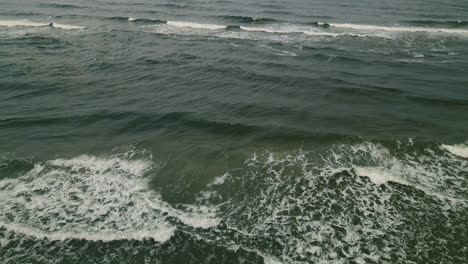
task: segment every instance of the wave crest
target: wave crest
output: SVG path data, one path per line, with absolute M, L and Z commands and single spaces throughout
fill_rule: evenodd
M 167 24 L 171 26 L 187 28 L 203 29 L 214 30 L 218 30 L 225 29 L 228 27 L 224 25 L 210 24 L 205 24 L 188 22 L 176 21 L 167 21 Z
M 35 22 L 34 22 L 27 20 L 0 20 L 0 26 L 7 27 L 51 27 L 55 28 L 71 30 L 78 29 L 85 29 L 85 27 L 81 26 L 72 25 L 55 23 Z

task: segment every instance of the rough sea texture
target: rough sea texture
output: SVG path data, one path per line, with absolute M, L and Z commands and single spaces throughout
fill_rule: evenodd
M 268 263 L 468 263 L 468 4 L 467 0 L 415 1 L 262 0 L 164 1 L 138 0 L 1 0 L 0 5 L 0 263 Z

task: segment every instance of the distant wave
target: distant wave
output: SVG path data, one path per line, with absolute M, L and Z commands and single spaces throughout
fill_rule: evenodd
M 54 23 L 34 22 L 27 20 L 0 20 L 0 27 L 50 27 L 64 29 L 85 29 L 85 27 L 73 25 Z
M 423 26 L 431 26 L 429 27 L 436 26 L 441 27 L 460 28 L 467 27 L 468 25 L 468 21 L 445 21 L 425 20 L 414 20 L 412 21 L 407 21 L 405 22 L 412 25 Z
M 340 33 L 325 31 L 319 31 L 307 30 L 306 28 L 302 27 L 301 28 L 292 26 L 288 27 L 277 27 L 279 28 L 271 27 L 246 27 L 242 26 L 240 27 L 242 30 L 249 31 L 253 31 L 270 33 L 285 34 L 294 34 L 292 33 L 300 34 L 304 34 L 310 36 L 326 36 L 330 37 L 347 36 L 366 36 L 364 35 L 348 33 Z
M 207 29 L 214 30 L 227 29 L 228 26 L 224 25 L 210 24 L 205 24 L 188 22 L 174 21 L 167 21 L 167 24 L 172 26 L 179 27 L 195 28 L 200 29 Z
M 448 21 L 444 22 L 430 21 L 412 21 L 415 23 L 423 23 L 437 25 L 452 25 L 452 28 L 412 26 L 385 26 L 360 24 L 342 23 L 313 22 L 292 24 L 269 18 L 258 18 L 247 16 L 237 16 L 225 15 L 220 17 L 233 22 L 243 24 L 259 24 L 271 22 L 273 24 L 269 26 L 248 26 L 212 24 L 183 21 L 167 21 L 155 19 L 140 19 L 129 17 L 112 17 L 111 19 L 115 20 L 148 23 L 166 24 L 177 27 L 213 30 L 223 30 L 221 29 L 234 30 L 257 31 L 271 33 L 300 33 L 313 36 L 372 36 L 358 31 L 387 32 L 416 32 L 439 33 L 459 34 L 468 35 L 468 29 L 454 28 L 455 23 L 461 25 L 468 24 L 466 21 Z M 351 32 L 335 32 L 327 29 L 338 28 L 355 30 Z M 323 30 L 315 30 L 312 28 L 318 28 Z
M 440 33 L 463 34 L 468 34 L 468 30 L 458 29 L 437 28 L 419 27 L 415 27 L 393 26 L 384 26 L 370 25 L 358 24 L 342 23 L 344 24 L 336 23 L 330 23 L 329 26 L 336 28 L 343 28 L 359 30 L 380 31 L 406 32 L 417 32 Z
M 166 24 L 170 26 L 181 28 L 188 28 L 219 31 L 221 30 L 234 31 L 257 32 L 262 32 L 276 34 L 303 34 L 309 36 L 337 37 L 343 36 L 354 37 L 367 37 L 367 35 L 359 34 L 352 32 L 335 32 L 316 29 L 317 27 L 322 28 L 327 28 L 329 24 L 323 23 L 314 23 L 315 26 L 313 27 L 301 25 L 282 25 L 276 24 L 268 26 L 255 26 L 251 25 L 247 26 L 233 25 L 208 24 L 200 23 L 189 22 L 175 21 L 167 21 Z
M 242 23 L 259 23 L 276 22 L 280 22 L 280 21 L 275 19 L 269 18 L 252 17 L 248 16 L 236 16 L 227 15 L 223 16 L 219 16 L 219 17 L 233 22 Z

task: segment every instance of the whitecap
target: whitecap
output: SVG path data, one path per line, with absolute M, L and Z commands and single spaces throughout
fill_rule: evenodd
M 188 22 L 174 21 L 167 21 L 166 23 L 169 25 L 177 27 L 183 27 L 200 29 L 204 29 L 215 30 L 225 29 L 228 27 L 223 25 L 209 24 L 205 24 Z

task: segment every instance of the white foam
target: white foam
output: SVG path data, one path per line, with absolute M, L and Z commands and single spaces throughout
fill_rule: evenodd
M 216 209 L 206 206 L 178 205 L 178 210 L 163 200 L 160 195 L 148 189 L 148 183 L 144 176 L 154 165 L 150 158 L 132 158 L 133 154 L 127 153 L 123 155 L 114 155 L 106 157 L 98 157 L 90 155 L 83 155 L 68 159 L 62 158 L 36 164 L 33 169 L 19 178 L 0 180 L 0 226 L 12 231 L 40 238 L 47 238 L 51 240 L 79 239 L 94 240 L 129 240 L 151 238 L 162 243 L 171 237 L 176 227 L 168 221 L 167 217 L 175 217 L 186 225 L 198 228 L 207 228 L 218 225 L 219 221 L 216 217 Z
M 226 29 L 227 26 L 222 25 L 210 24 L 204 24 L 188 22 L 174 21 L 167 21 L 167 24 L 172 26 L 179 27 L 183 27 L 200 29 L 204 29 L 215 30 Z
M 50 23 L 46 23 L 32 22 L 28 20 L 0 20 L 0 26 L 7 27 L 16 27 L 20 26 L 27 27 L 39 27 L 48 26 L 49 24 Z
M 355 167 L 356 174 L 360 176 L 365 176 L 369 178 L 373 183 L 378 185 L 387 183 L 389 181 L 403 183 L 405 182 L 386 171 L 380 168 L 374 167 Z
M 136 19 L 132 17 L 130 17 L 129 16 L 128 21 L 135 21 Z
M 433 28 L 421 27 L 415 27 L 393 26 L 384 26 L 368 25 L 360 24 L 342 23 L 344 24 L 336 23 L 330 23 L 330 26 L 337 28 L 344 28 L 360 30 L 377 31 L 383 31 L 406 32 L 419 32 L 440 33 L 463 34 L 468 34 L 468 30 L 460 29 Z
M 109 233 L 71 232 L 45 232 L 39 229 L 23 226 L 19 224 L 8 224 L 0 222 L 0 228 L 4 228 L 12 232 L 19 233 L 39 239 L 47 239 L 53 241 L 61 241 L 75 239 L 79 240 L 98 241 L 105 241 L 103 242 L 121 240 L 135 240 L 154 239 L 154 240 L 162 243 L 170 239 L 175 231 L 175 227 L 168 227 L 164 229 L 160 229 L 156 232 L 140 231 L 132 231 L 115 233 L 109 232 Z
M 215 178 L 212 182 L 208 184 L 208 186 L 219 185 L 223 184 L 230 175 L 229 173 L 226 173 L 220 176 Z
M 453 154 L 464 158 L 468 158 L 468 144 L 447 145 L 443 144 L 442 143 L 441 148 L 442 148 L 448 151 Z

